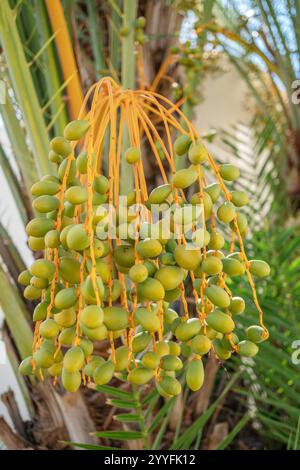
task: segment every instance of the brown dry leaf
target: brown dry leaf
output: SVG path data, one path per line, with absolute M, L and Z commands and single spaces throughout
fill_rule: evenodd
M 169 427 L 171 430 L 175 430 L 178 423 L 179 418 L 182 416 L 184 407 L 183 398 L 183 394 L 181 394 L 177 396 L 176 401 L 172 410 L 172 411 L 169 422 Z
M 3 443 L 8 450 L 24 450 L 29 449 L 26 442 L 19 436 L 15 433 L 7 423 L 4 418 L 0 417 L 0 438 Z
M 222 423 L 217 423 L 214 427 L 212 432 L 208 438 L 207 439 L 207 444 L 205 448 L 208 450 L 215 450 L 228 434 L 229 429 L 228 428 L 228 423 L 226 422 L 220 422 Z

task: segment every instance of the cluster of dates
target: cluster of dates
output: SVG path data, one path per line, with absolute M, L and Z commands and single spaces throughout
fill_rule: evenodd
M 214 354 L 221 360 L 229 359 L 233 352 L 250 357 L 258 353 L 258 344 L 266 339 L 268 334 L 263 324 L 253 325 L 248 328 L 244 339 L 240 340 L 235 331 L 237 318 L 245 309 L 244 299 L 232 294 L 227 283 L 232 277 L 247 275 L 252 284 L 252 276 L 260 278 L 269 275 L 270 268 L 266 262 L 258 260 L 247 260 L 244 250 L 235 251 L 226 244 L 223 233 L 227 226 L 239 242 L 248 232 L 247 219 L 239 209 L 248 203 L 248 195 L 231 188 L 225 200 L 222 188 L 224 181 L 231 183 L 239 177 L 239 168 L 229 164 L 216 166 L 218 179 L 214 184 L 202 185 L 209 162 L 209 155 L 204 144 L 182 133 L 174 142 L 174 154 L 187 157 L 189 167 L 173 172 L 171 181 L 154 188 L 146 199 L 139 195 L 140 188 L 128 193 L 122 210 L 126 217 L 121 216 L 121 206 L 116 208 L 116 238 L 111 237 L 111 220 L 108 216 L 107 204 L 111 201 L 112 175 L 108 178 L 98 172 L 92 153 L 83 149 L 76 157 L 73 147 L 75 141 L 87 142 L 91 124 L 85 119 L 70 122 L 65 128 L 64 137 L 56 137 L 51 141 L 50 160 L 56 164 L 57 176 L 45 176 L 32 187 L 33 207 L 37 216 L 27 224 L 28 244 L 32 250 L 44 250 L 44 258 L 35 260 L 29 269 L 20 274 L 19 282 L 25 286 L 24 295 L 27 300 L 40 300 L 33 312 L 35 327 L 33 351 L 31 356 L 22 361 L 19 369 L 22 374 L 40 377 L 53 376 L 69 391 L 75 392 L 82 382 L 93 382 L 97 385 L 107 384 L 114 376 L 140 386 L 154 380 L 159 393 L 166 398 L 179 394 L 184 378 L 191 390 L 196 391 L 202 386 L 204 380 L 203 355 Z M 131 167 L 141 165 L 141 149 L 133 145 L 123 155 Z M 168 214 L 169 227 L 167 233 L 161 216 L 156 222 L 151 219 L 152 208 L 159 206 L 161 214 Z M 133 209 L 142 200 L 146 209 L 146 220 L 141 220 L 141 211 Z M 99 353 L 99 342 L 107 342 L 107 354 Z M 191 234 L 188 240 L 182 228 L 188 224 Z M 189 193 L 200 182 L 200 190 Z M 174 308 L 181 304 L 180 316 Z M 187 203 L 192 210 L 183 211 Z M 194 210 L 199 205 L 200 213 Z M 193 301 L 186 298 L 187 292 Z

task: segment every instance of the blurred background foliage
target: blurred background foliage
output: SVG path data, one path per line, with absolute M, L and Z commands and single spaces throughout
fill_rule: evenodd
M 76 117 L 84 95 L 92 83 L 103 76 L 110 75 L 125 87 L 149 88 L 170 97 L 192 119 L 205 92 L 201 85 L 212 72 L 223 73 L 220 64 L 225 56 L 239 73 L 248 90 L 245 104 L 250 118 L 248 123 L 239 123 L 231 129 L 217 129 L 217 147 L 230 153 L 232 161 L 244 170 L 240 185 L 251 193 L 251 202 L 248 211 L 251 234 L 247 246 L 251 257 L 268 261 L 272 269 L 271 277 L 259 284 L 259 294 L 271 340 L 263 344 L 259 355 L 250 360 L 232 360 L 227 370 L 211 357 L 206 364 L 206 383 L 200 391 L 191 395 L 187 390 L 178 398 L 165 401 L 152 389 L 139 391 L 118 382 L 115 387 L 99 387 L 98 391 L 86 389 L 71 396 L 49 383 L 33 383 L 16 375 L 31 419 L 23 423 L 13 394 L 8 392 L 1 396 L 14 425 L 13 429 L 0 417 L 0 439 L 7 448 L 64 448 L 69 445 L 87 448 L 220 449 L 300 449 L 300 393 L 299 365 L 292 363 L 293 342 L 300 338 L 299 294 L 300 250 L 299 216 L 300 194 L 300 110 L 297 101 L 300 43 L 300 6 L 298 0 L 200 1 L 138 0 L 1 0 L 0 19 L 0 77 L 6 84 L 6 102 L 0 109 L 9 144 L 9 151 L 0 144 L 0 163 L 23 226 L 32 215 L 30 187 L 39 176 L 54 172 L 48 157 L 48 144 L 53 135 L 61 134 L 68 120 Z M 12 367 L 16 372 L 18 360 L 29 354 L 32 341 L 31 304 L 23 299 L 17 279 L 25 264 L 22 248 L 15 245 L 7 228 L 0 220 L 0 304 L 4 314 L 3 337 Z M 255 313 L 246 283 L 240 280 L 237 288 L 250 304 L 240 321 L 249 325 Z M 157 172 L 154 166 L 146 169 L 149 187 L 156 184 Z M 213 131 L 203 135 L 209 146 L 215 135 Z

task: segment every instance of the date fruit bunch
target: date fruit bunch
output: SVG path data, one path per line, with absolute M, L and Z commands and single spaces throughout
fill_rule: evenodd
M 247 194 L 234 188 L 240 170 L 232 164 L 216 164 L 193 127 L 180 110 L 164 97 L 145 90 L 123 90 L 110 78 L 103 78 L 88 91 L 79 119 L 68 123 L 62 136 L 56 136 L 50 143 L 49 159 L 55 165 L 55 174 L 44 176 L 32 186 L 33 206 L 36 216 L 26 227 L 29 248 L 45 254 L 18 277 L 24 288 L 24 298 L 38 302 L 32 315 L 35 325 L 32 355 L 23 360 L 19 368 L 22 374 L 35 376 L 40 379 L 51 376 L 67 390 L 74 393 L 82 384 L 106 384 L 115 378 L 138 385 L 154 383 L 162 397 L 170 397 L 179 394 L 185 381 L 192 391 L 199 390 L 204 382 L 203 357 L 212 354 L 222 361 L 229 359 L 233 353 L 248 357 L 256 356 L 261 342 L 269 338 L 256 292 L 253 278 L 262 279 L 270 273 L 269 264 L 260 260 L 248 260 L 243 241 L 248 231 L 247 219 L 242 209 L 248 202 Z M 230 289 L 233 279 L 247 275 L 258 312 L 258 322 L 244 331 L 238 331 L 238 318 L 246 308 L 244 299 Z M 144 169 L 146 158 L 160 172 L 161 184 L 148 191 Z M 107 177 L 102 172 L 104 157 L 108 168 Z M 176 170 L 175 157 L 185 163 Z M 133 181 L 133 186 L 124 192 L 129 180 Z

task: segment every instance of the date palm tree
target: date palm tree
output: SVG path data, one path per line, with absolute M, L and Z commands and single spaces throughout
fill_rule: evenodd
M 184 14 L 168 2 L 158 1 L 112 0 L 107 2 L 100 0 L 78 1 L 40 0 L 1 0 L 0 17 L 0 77 L 6 87 L 6 103 L 0 106 L 1 115 L 10 144 L 9 152 L 4 146 L 0 146 L 0 161 L 20 218 L 24 227 L 32 215 L 30 188 L 37 178 L 53 172 L 52 164 L 48 161 L 49 141 L 54 135 L 61 135 L 68 120 L 76 118 L 85 93 L 91 83 L 103 75 L 111 75 L 125 87 L 147 86 L 166 87 L 165 75 L 174 61 L 169 61 L 168 55 L 171 46 L 178 43 L 178 33 Z M 58 389 L 22 379 L 17 375 L 32 420 L 29 428 L 20 419 L 12 395 L 8 394 L 3 397 L 19 435 L 12 431 L 4 420 L 0 420 L 0 438 L 8 447 L 19 448 L 31 446 L 54 448 L 61 446 L 58 441 L 67 440 L 94 442 L 95 438 L 89 434 L 95 427 L 87 408 L 87 397 L 80 393 L 74 395 L 62 394 Z M 0 304 L 5 317 L 3 336 L 10 361 L 15 371 L 20 360 L 29 354 L 32 342 L 31 303 L 24 300 L 17 282 L 18 273 L 26 267 L 22 254 L 14 244 L 6 227 L 0 224 L 1 237 L 0 246 L 0 275 L 1 281 Z M 125 175 L 123 179 L 130 186 L 130 179 Z M 176 64 L 171 72 L 176 77 Z M 137 17 L 146 17 L 138 22 Z

